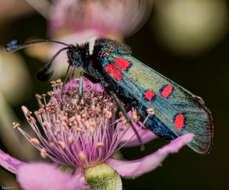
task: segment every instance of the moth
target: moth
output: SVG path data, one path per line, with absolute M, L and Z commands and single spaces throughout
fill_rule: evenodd
M 202 99 L 171 80 L 162 75 L 132 56 L 131 49 L 126 45 L 116 41 L 102 38 L 91 41 L 81 45 L 78 44 L 74 45 L 67 44 L 63 42 L 49 40 L 45 40 L 30 42 L 20 45 L 15 41 L 10 42 L 6 47 L 7 51 L 15 51 L 37 43 L 50 42 L 62 44 L 64 47 L 58 51 L 38 75 L 39 80 L 47 80 L 52 76 L 53 72 L 51 66 L 54 60 L 60 52 L 66 50 L 69 64 L 68 71 L 71 76 L 77 68 L 82 71 L 80 77 L 81 85 L 79 92 L 83 97 L 82 82 L 83 76 L 95 83 L 100 83 L 105 90 L 113 96 L 120 109 L 124 114 L 129 123 L 133 122 L 128 117 L 126 110 L 130 108 L 135 108 L 141 116 L 145 120 L 144 125 L 154 133 L 161 137 L 166 137 L 173 139 L 187 133 L 194 133 L 194 139 L 187 145 L 196 152 L 201 154 L 208 153 L 212 145 L 213 135 L 213 122 L 212 115 Z M 141 138 L 137 133 L 136 129 L 131 124 L 136 134 L 141 142 Z M 120 103 L 125 102 L 125 107 Z

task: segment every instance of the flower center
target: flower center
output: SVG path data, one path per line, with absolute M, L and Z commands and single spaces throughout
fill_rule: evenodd
M 51 91 L 46 94 L 36 96 L 40 109 L 35 112 L 36 120 L 32 115 L 32 113 L 27 108 L 23 106 L 22 109 L 30 125 L 36 134 L 37 138 L 31 137 L 15 124 L 15 125 L 19 130 L 36 148 L 40 150 L 42 158 L 48 157 L 57 163 L 73 167 L 77 166 L 88 167 L 103 162 L 111 156 L 111 155 L 122 147 L 121 140 L 128 127 L 125 125 L 115 125 L 119 121 L 116 117 L 117 108 L 111 97 L 106 94 L 101 88 L 101 87 L 88 81 L 84 81 L 83 96 L 79 104 L 78 80 L 76 79 L 69 82 L 62 90 L 62 83 L 60 80 L 52 82 L 53 91 Z M 47 100 L 47 96 L 51 96 L 48 102 Z M 38 120 L 40 125 L 36 124 Z

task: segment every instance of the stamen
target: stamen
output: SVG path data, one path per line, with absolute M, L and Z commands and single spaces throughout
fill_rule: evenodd
M 38 139 L 36 138 L 31 138 L 30 140 L 32 144 L 39 145 L 40 143 Z
M 15 129 L 21 126 L 20 123 L 16 122 L 13 122 L 12 124 L 14 129 Z
M 86 159 L 86 154 L 85 153 L 81 151 L 81 152 L 78 153 L 78 156 L 81 161 L 87 160 Z
M 66 146 L 64 142 L 62 141 L 58 141 L 57 144 L 63 149 L 65 149 Z
M 132 109 L 132 119 L 134 122 L 138 122 L 140 120 L 140 116 L 138 114 L 136 109 Z
M 104 147 L 104 143 L 100 142 L 99 141 L 96 145 L 97 148 L 101 148 Z
M 21 108 L 24 113 L 26 116 L 29 116 L 33 113 L 29 111 L 27 107 L 23 106 Z
M 69 136 L 71 137 L 68 137 L 68 140 L 69 144 L 72 144 L 74 139 L 73 136 Z
M 52 147 L 56 146 L 55 145 L 53 142 L 49 142 L 49 146 Z
M 35 132 L 37 136 L 33 138 L 26 134 L 19 128 L 20 124 L 15 122 L 13 124 L 14 128 L 18 128 L 21 133 L 30 141 L 32 145 L 39 150 L 42 157 L 44 158 L 48 157 L 56 162 L 73 167 L 77 165 L 87 166 L 92 163 L 105 161 L 107 159 L 116 151 L 120 149 L 124 144 L 120 143 L 122 138 L 129 127 L 123 113 L 120 114 L 121 118 L 116 118 L 117 107 L 112 98 L 107 96 L 106 92 L 101 92 L 92 90 L 93 86 L 89 83 L 84 91 L 81 104 L 78 104 L 79 93 L 78 95 L 77 81 L 73 81 L 72 84 L 63 90 L 62 94 L 60 94 L 64 84 L 59 80 L 50 82 L 53 87 L 53 90 L 41 95 L 37 94 L 36 97 L 40 108 L 34 112 L 37 120 L 32 116 L 32 114 L 25 106 L 21 106 L 23 111 L 32 128 Z M 133 110 L 132 117 L 133 121 L 138 121 L 138 116 L 136 110 Z M 41 132 L 35 121 L 38 121 L 42 128 Z M 114 124 L 120 121 L 120 125 L 116 125 Z
M 112 112 L 107 110 L 104 112 L 104 116 L 108 119 L 110 119 L 112 116 Z
M 46 158 L 47 156 L 47 152 L 43 147 L 40 151 L 40 154 L 42 158 Z
M 54 134 L 57 138 L 58 134 L 60 134 L 60 130 L 58 129 L 54 131 Z
M 54 96 L 54 92 L 50 91 L 47 93 L 50 97 Z
M 89 131 L 92 136 L 95 132 L 95 128 L 91 127 L 89 127 Z
M 35 124 L 36 122 L 36 121 L 34 117 L 30 116 L 30 118 L 28 118 L 28 122 L 31 124 Z
M 41 99 L 43 98 L 38 94 L 35 95 L 35 96 L 39 105 L 42 104 Z
M 51 126 L 49 122 L 45 121 L 44 121 L 42 125 L 46 128 L 49 129 L 51 129 Z
M 62 130 L 62 131 L 67 132 L 69 128 L 68 127 L 63 121 Z
M 127 121 L 122 112 L 119 112 L 120 121 L 125 125 L 127 124 Z

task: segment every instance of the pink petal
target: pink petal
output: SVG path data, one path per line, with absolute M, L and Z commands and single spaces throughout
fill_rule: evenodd
M 70 190 L 83 190 L 88 188 L 89 187 L 85 180 L 83 172 L 83 169 L 80 168 L 76 170 L 75 174 L 72 176 L 59 170 L 53 164 L 41 163 L 32 163 L 30 164 L 26 164 L 20 167 L 17 174 L 17 179 L 22 187 L 26 190 L 61 190 L 65 189 Z
M 107 164 L 111 166 L 113 168 L 122 176 L 127 176 L 132 177 L 141 175 L 152 170 L 161 165 L 161 163 L 166 157 L 169 153 L 174 153 L 178 152 L 178 150 L 191 141 L 194 136 L 192 133 L 188 133 L 175 139 L 169 144 L 163 147 L 154 153 L 137 160 L 131 161 L 124 161 L 112 159 L 107 160 Z
M 103 90 L 102 86 L 98 83 L 93 83 L 89 80 L 85 79 L 83 82 L 83 87 L 84 91 L 89 92 L 94 91 L 101 92 L 102 94 Z M 64 87 L 64 91 L 66 91 L 70 88 L 78 88 L 79 86 L 79 78 L 76 78 L 67 83 Z
M 73 30 L 79 30 L 91 28 L 95 29 L 100 32 L 104 34 L 117 34 L 126 35 L 134 32 L 140 28 L 145 22 L 150 14 L 152 6 L 152 1 L 145 1 L 140 4 L 138 0 L 124 0 L 126 1 L 109 0 L 109 3 L 102 1 L 93 1 L 71 0 L 58 0 L 52 7 L 50 17 L 50 33 L 52 34 L 62 29 L 69 28 Z
M 126 132 L 124 137 L 122 138 L 122 142 L 120 142 L 125 144 L 124 148 L 125 147 L 131 147 L 140 145 L 139 141 L 137 137 L 132 128 L 129 128 L 127 132 Z M 138 133 L 142 139 L 142 140 L 144 144 L 158 137 L 150 130 L 146 128 L 138 127 L 140 126 L 135 125 L 136 129 L 137 129 Z
M 146 128 L 142 128 L 145 126 L 141 123 L 141 125 L 140 125 L 134 122 L 135 123 L 133 123 L 136 129 L 144 144 L 156 138 L 158 137 L 150 130 Z M 125 144 L 124 148 L 125 147 L 131 147 L 140 145 L 139 141 L 136 135 L 131 127 L 129 127 L 129 128 L 123 137 L 121 141 L 121 143 Z M 129 111 L 128 114 L 129 117 L 132 118 L 133 118 L 133 111 Z M 121 121 L 117 126 L 118 128 L 122 126 L 123 125 Z
M 13 173 L 16 173 L 19 167 L 25 163 L 23 162 L 22 162 L 12 157 L 8 154 L 4 153 L 0 148 L 0 165 L 9 171 Z

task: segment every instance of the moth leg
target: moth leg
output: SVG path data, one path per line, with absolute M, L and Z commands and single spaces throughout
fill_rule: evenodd
M 148 113 L 147 117 L 144 119 L 143 123 L 145 126 L 145 124 L 149 118 L 151 116 L 155 114 L 155 110 L 151 108 L 149 108 L 148 110 L 147 108 L 147 113 Z
M 84 73 L 80 72 L 80 75 L 79 86 L 78 90 L 79 94 L 79 98 L 78 103 L 79 105 L 81 101 L 83 96 L 83 74 Z
M 132 128 L 138 139 L 141 145 L 140 148 L 141 151 L 145 150 L 144 149 L 144 145 L 142 140 L 138 132 L 133 124 L 131 119 L 129 117 L 125 109 L 116 95 L 113 91 L 109 91 L 109 92 L 112 96 L 117 104 L 119 108 L 123 114 L 125 118 Z
M 63 100 L 64 88 L 65 84 L 70 80 L 73 79 L 74 74 L 75 70 L 76 69 L 72 66 L 70 65 L 69 64 L 66 72 L 64 81 L 62 86 L 61 93 L 61 99 Z M 61 109 L 62 107 L 63 109 L 63 104 L 61 103 Z M 64 101 L 61 101 L 62 102 Z
M 64 88 L 65 84 L 69 81 L 69 74 L 71 66 L 72 65 L 68 65 L 68 66 L 64 79 L 63 85 L 61 91 L 61 98 L 62 100 L 63 91 L 64 93 Z

